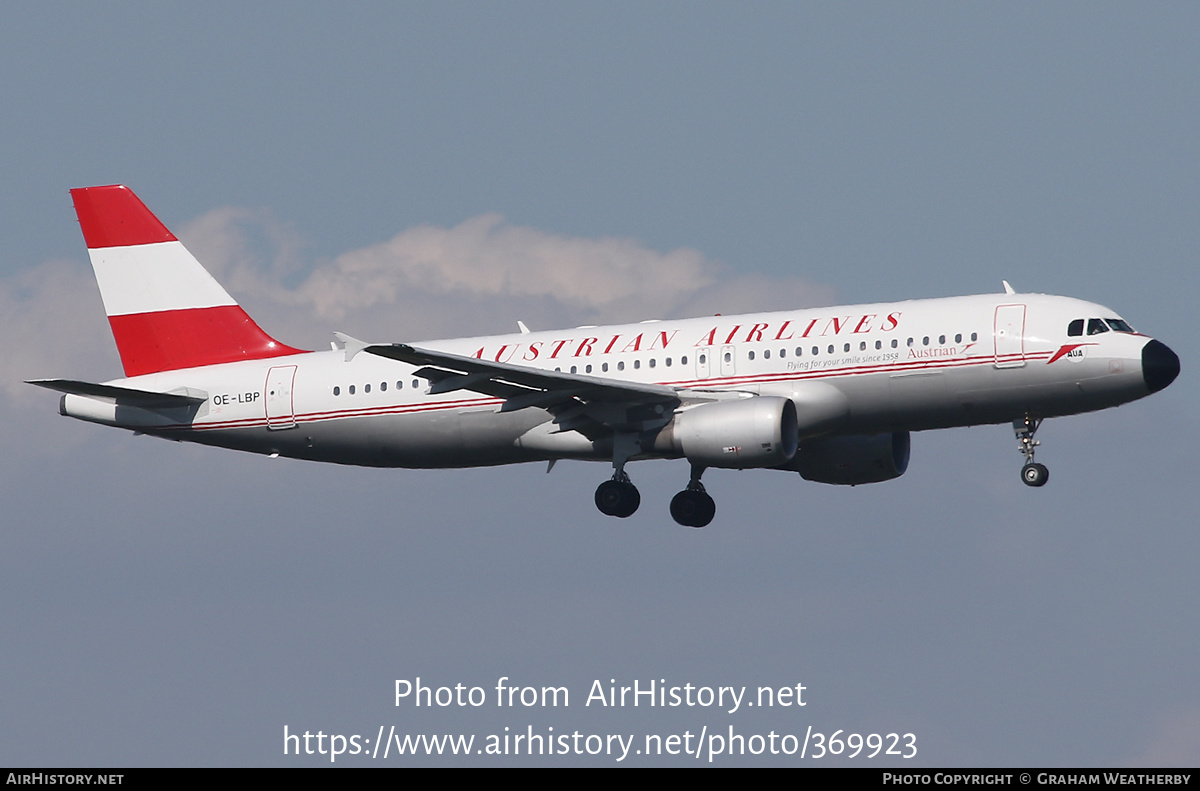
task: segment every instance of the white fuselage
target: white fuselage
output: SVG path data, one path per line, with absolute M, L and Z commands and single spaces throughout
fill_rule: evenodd
M 629 382 L 654 383 L 687 390 L 711 390 L 790 398 L 796 403 L 801 443 L 815 437 L 918 430 L 1058 416 L 1111 407 L 1149 394 L 1141 362 L 1147 336 L 1119 331 L 1067 336 L 1072 320 L 1117 317 L 1112 310 L 1072 298 L 1025 294 L 999 294 L 664 321 L 426 342 L 421 347 L 466 357 Z M 73 394 L 62 397 L 62 414 L 161 436 L 262 453 L 347 464 L 405 467 L 468 467 L 560 458 L 611 459 L 613 450 L 574 431 L 553 433 L 550 412 L 535 406 L 500 413 L 501 399 L 463 389 L 431 396 L 417 366 L 369 354 L 350 355 L 338 349 L 161 372 L 107 383 L 139 390 L 203 396 L 204 402 L 190 409 L 146 409 Z M 643 452 L 640 457 L 679 454 Z

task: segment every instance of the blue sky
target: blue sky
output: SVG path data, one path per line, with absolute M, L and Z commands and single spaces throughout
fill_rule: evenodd
M 719 728 L 917 733 L 922 765 L 1193 764 L 1200 758 L 1197 604 L 1196 386 L 1190 363 L 1200 229 L 1197 5 L 1163 4 L 394 4 L 9 4 L 0 11 L 0 178 L 0 291 L 3 527 L 0 762 L 30 765 L 293 765 L 317 760 L 282 756 L 283 728 L 374 734 L 379 725 L 479 734 L 525 727 L 640 733 Z M 620 524 L 598 515 L 590 503 L 601 465 L 412 472 L 323 467 L 156 441 L 58 418 L 53 397 L 19 382 L 40 377 L 110 378 L 120 370 L 66 190 L 114 181 L 131 185 L 266 327 L 285 341 L 320 348 L 336 330 L 387 341 L 511 330 L 517 318 L 539 327 L 801 305 L 862 302 L 1017 289 L 1077 296 L 1105 304 L 1179 352 L 1184 372 L 1168 391 L 1114 411 L 1047 422 L 1038 437 L 1054 480 L 1042 491 L 1020 485 L 1015 441 L 1005 426 L 915 435 L 909 474 L 890 483 L 840 490 L 775 472 L 709 473 L 719 517 L 702 532 L 671 524 L 665 503 L 687 478 L 685 464 L 633 464 L 644 508 Z M 593 679 L 724 685 L 806 684 L 810 706 L 766 712 L 604 711 L 580 705 Z M 419 710 L 392 705 L 393 680 L 415 677 L 491 688 L 499 676 L 568 687 L 580 702 L 563 711 Z M 395 276 L 389 293 L 343 276 L 352 261 L 380 266 L 431 239 L 452 240 L 459 254 L 435 259 L 427 277 Z M 613 261 L 607 288 L 578 292 L 563 287 L 599 260 Z

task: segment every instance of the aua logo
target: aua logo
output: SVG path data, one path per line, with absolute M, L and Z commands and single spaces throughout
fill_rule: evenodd
M 1096 345 L 1095 343 L 1087 343 L 1083 344 L 1070 344 L 1062 346 L 1047 362 L 1048 365 L 1060 359 L 1065 358 L 1073 362 L 1082 362 L 1085 358 L 1085 351 L 1086 347 Z

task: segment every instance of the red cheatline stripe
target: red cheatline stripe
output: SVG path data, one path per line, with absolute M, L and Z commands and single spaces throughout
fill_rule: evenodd
M 468 401 L 457 401 L 445 404 L 427 403 L 412 405 L 397 405 L 332 412 L 298 414 L 293 417 L 299 423 L 322 422 L 352 418 L 420 413 L 456 409 L 467 407 L 495 406 L 503 402 L 499 399 L 491 398 L 481 398 Z M 206 430 L 261 427 L 267 425 L 266 417 L 254 417 L 235 420 L 190 424 L 179 424 L 172 426 L 158 427 L 163 430 L 176 429 Z
M 140 200 L 130 189 L 122 185 L 106 186 L 72 189 L 71 193 L 88 249 L 177 241 L 175 237 Z
M 755 384 L 841 377 L 893 371 L 899 366 L 904 370 L 939 370 L 977 365 L 992 365 L 994 360 L 992 355 L 955 360 L 944 360 L 932 365 L 927 361 L 866 367 L 855 369 L 835 369 L 817 372 L 796 372 L 768 374 L 756 376 L 687 380 L 663 383 L 683 387 L 690 386 Z M 298 422 L 322 422 L 361 417 L 408 414 L 499 405 L 504 399 L 482 396 L 475 398 L 456 399 L 443 402 L 423 402 L 412 404 L 394 404 L 297 414 L 293 418 Z M 268 424 L 264 416 L 233 420 L 186 424 L 164 428 L 204 430 L 260 427 Z M 1052 352 L 1037 352 L 1024 355 L 1025 360 L 1048 358 Z
M 237 305 L 110 316 L 109 320 L 127 378 L 157 372 L 255 359 L 263 359 L 304 353 L 272 339 Z

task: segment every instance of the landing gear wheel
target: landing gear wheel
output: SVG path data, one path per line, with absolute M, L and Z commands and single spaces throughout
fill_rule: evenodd
M 595 495 L 595 502 L 598 509 L 606 515 L 624 518 L 631 516 L 638 508 L 640 504 L 640 494 L 635 486 L 627 480 L 609 480 L 601 484 L 597 489 Z
M 714 517 L 716 508 L 715 503 L 711 497 L 705 491 L 688 489 L 677 493 L 672 500 L 670 506 L 670 512 L 674 520 L 680 525 L 698 528 L 708 525 Z
M 1022 481 L 1027 485 L 1033 487 L 1039 487 L 1045 485 L 1048 480 L 1049 474 L 1048 468 L 1044 465 L 1039 463 L 1031 463 L 1024 466 L 1021 471 Z

